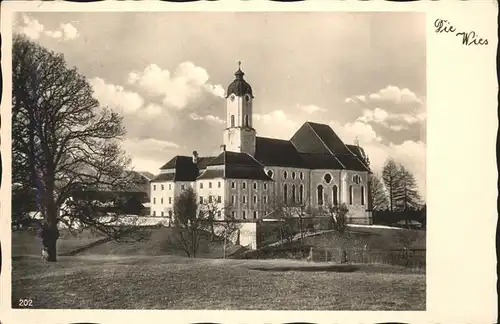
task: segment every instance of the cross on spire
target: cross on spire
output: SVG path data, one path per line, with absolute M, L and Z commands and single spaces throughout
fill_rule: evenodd
M 237 61 L 238 65 L 238 69 L 235 74 L 236 78 L 238 79 L 242 79 L 244 74 L 241 70 L 241 63 L 242 63 L 241 61 Z

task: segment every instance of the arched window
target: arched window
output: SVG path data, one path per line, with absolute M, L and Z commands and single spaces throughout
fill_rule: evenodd
M 364 186 L 361 186 L 361 205 L 365 205 L 365 197 Z
M 274 171 L 270 170 L 267 172 L 267 175 L 271 178 L 273 178 L 273 172 Z
M 317 188 L 317 197 L 318 205 L 323 205 L 323 186 L 321 185 L 320 184 Z
M 283 178 L 286 179 L 287 179 L 288 175 L 287 171 L 284 171 L 283 174 Z
M 295 203 L 296 201 L 296 186 L 294 185 L 293 184 L 291 190 L 292 190 L 291 194 L 292 198 L 292 202 Z
M 244 124 L 247 128 L 249 125 L 249 119 L 248 115 L 245 115 L 244 120 L 244 121 L 245 124 Z
M 288 194 L 287 189 L 288 191 L 287 184 L 285 184 L 283 188 L 284 188 L 283 195 L 285 205 L 288 201 Z
M 336 185 L 333 185 L 332 192 L 333 205 L 338 205 L 338 189 Z
M 235 127 L 235 116 L 233 115 L 231 115 L 230 119 L 230 123 L 231 127 Z
M 294 172 L 293 171 L 291 175 L 292 179 L 295 179 L 296 177 L 296 173 Z
M 349 186 L 349 204 L 352 205 L 353 205 L 353 187 L 351 186 Z
M 299 203 L 303 203 L 303 199 L 304 189 L 303 185 L 301 184 L 299 188 Z

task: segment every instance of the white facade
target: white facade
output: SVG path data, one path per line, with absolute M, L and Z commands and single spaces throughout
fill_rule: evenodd
M 313 170 L 293 168 L 271 167 L 265 169 L 274 181 L 269 181 L 242 179 L 225 179 L 221 178 L 198 180 L 194 182 L 178 182 L 168 181 L 151 183 L 151 216 L 170 218 L 173 214 L 173 207 L 175 199 L 185 188 L 192 187 L 197 193 L 200 204 L 216 202 L 220 204 L 220 208 L 230 208 L 231 212 L 236 219 L 249 220 L 262 218 L 273 210 L 279 203 L 298 204 L 303 204 L 314 209 L 329 205 L 335 205 L 345 203 L 349 209 L 348 217 L 354 222 L 358 221 L 362 223 L 368 217 L 366 213 L 368 206 L 368 172 L 337 170 Z

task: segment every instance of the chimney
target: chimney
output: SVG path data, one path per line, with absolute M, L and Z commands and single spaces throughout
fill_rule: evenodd
M 192 155 L 192 159 L 194 164 L 197 164 L 198 160 L 198 153 L 197 151 L 193 151 Z
M 224 144 L 220 146 L 221 150 L 221 152 L 225 152 L 226 150 L 226 144 L 225 146 Z

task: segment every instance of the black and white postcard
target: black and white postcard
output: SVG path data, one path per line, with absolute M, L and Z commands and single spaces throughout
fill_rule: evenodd
M 59 2 L 11 2 L 2 4 L 2 122 L 1 245 L 2 249 L 1 306 L 4 323 L 119 323 L 154 322 L 283 323 L 296 322 L 329 323 L 407 322 L 412 323 L 493 323 L 496 319 L 495 261 L 496 198 L 495 142 L 497 129 L 495 54 L 498 42 L 495 30 L 498 7 L 494 1 L 447 4 L 431 2 L 405 3 L 347 1 L 336 3 L 317 1 L 297 3 L 261 2 L 105 2 L 83 4 Z

